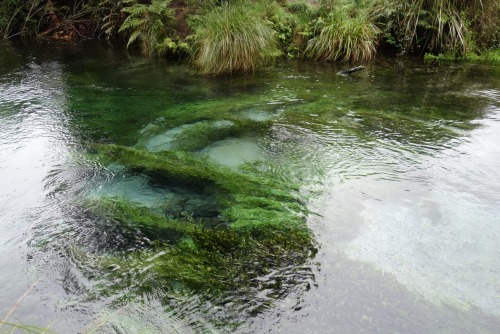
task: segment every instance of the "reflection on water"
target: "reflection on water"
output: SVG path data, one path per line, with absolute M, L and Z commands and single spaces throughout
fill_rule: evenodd
M 404 181 L 405 190 L 401 191 L 401 184 L 378 184 L 385 188 L 384 192 L 377 191 L 377 200 L 364 200 L 359 215 L 360 231 L 351 242 L 344 244 L 346 254 L 352 258 L 374 263 L 383 270 L 394 274 L 399 281 L 417 291 L 426 291 L 427 297 L 468 307 L 474 305 L 500 316 L 500 304 L 498 300 L 498 284 L 500 261 L 498 246 L 500 239 L 497 208 L 500 203 L 500 176 L 493 166 L 500 162 L 500 150 L 490 144 L 500 141 L 500 110 L 492 111 L 478 129 L 471 131 L 469 139 L 451 150 L 444 150 L 419 165 L 425 169 L 417 171 L 421 178 L 416 178 L 412 175 Z
M 15 312 L 21 321 L 44 326 L 56 319 L 62 319 L 52 328 L 61 332 L 75 332 L 107 318 L 107 332 L 218 332 L 274 332 L 307 333 L 398 332 L 413 333 L 500 332 L 500 307 L 498 286 L 500 279 L 500 175 L 496 169 L 500 161 L 500 100 L 498 67 L 456 66 L 431 67 L 409 60 L 394 68 L 392 59 L 367 65 L 366 70 L 350 77 L 337 76 L 334 64 L 287 63 L 272 71 L 244 77 L 218 78 L 191 76 L 187 67 L 146 60 L 96 45 L 84 49 L 12 49 L 0 55 L 0 248 L 1 284 L 0 315 L 8 313 L 13 301 L 38 279 L 42 280 Z M 276 172 L 285 174 L 300 186 L 312 212 L 307 220 L 320 248 L 317 257 L 302 266 L 282 268 L 260 278 L 252 297 L 229 290 L 216 300 L 193 294 L 181 300 L 154 293 L 126 299 L 127 289 L 97 297 L 98 275 L 93 265 L 103 253 L 145 247 L 149 240 L 105 224 L 79 211 L 75 203 L 83 198 L 120 196 L 154 209 L 160 207 L 169 218 L 191 213 L 196 217 L 216 217 L 214 199 L 203 192 L 196 193 L 178 183 L 161 184 L 149 176 L 116 164 L 100 165 L 86 155 L 86 147 L 93 142 L 115 143 L 158 152 L 169 150 L 188 151 L 235 170 L 255 161 L 271 161 Z M 284 284 L 278 296 L 269 286 Z

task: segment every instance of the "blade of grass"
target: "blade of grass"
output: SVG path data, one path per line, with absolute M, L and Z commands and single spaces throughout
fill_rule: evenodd
M 6 322 L 15 310 L 17 307 L 22 301 L 36 285 L 40 280 L 39 278 L 24 294 L 20 297 L 12 307 L 4 318 L 0 322 L 0 328 L 2 327 L 5 322 L 6 324 Z

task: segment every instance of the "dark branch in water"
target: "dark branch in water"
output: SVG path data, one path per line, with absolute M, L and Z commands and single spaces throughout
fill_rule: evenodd
M 356 66 L 358 67 L 354 67 L 347 70 L 341 71 L 338 72 L 339 75 L 348 75 L 355 72 L 362 70 L 366 67 L 362 66 Z

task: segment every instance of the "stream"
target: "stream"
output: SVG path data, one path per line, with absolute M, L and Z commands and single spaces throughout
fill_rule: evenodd
M 427 64 L 415 58 L 381 57 L 365 65 L 365 70 L 346 76 L 336 74 L 350 64 L 287 61 L 267 70 L 246 76 L 218 77 L 195 75 L 188 65 L 172 60 L 151 60 L 102 43 L 88 42 L 77 45 L 0 45 L 0 320 L 15 306 L 8 322 L 48 327 L 56 333 L 86 332 L 101 325 L 97 332 L 114 333 L 500 333 L 500 67 L 476 64 Z M 175 284 L 176 297 L 154 290 L 139 294 L 123 282 L 102 274 L 97 264 L 108 255 L 138 252 L 149 247 L 150 238 L 134 232 L 126 232 L 92 216 L 77 203 L 104 198 L 121 198 L 174 219 L 221 221 L 221 201 L 208 188 L 154 175 L 117 161 L 103 162 L 92 155 L 96 143 L 156 154 L 179 151 L 230 173 L 247 173 L 247 166 L 260 166 L 298 186 L 298 196 L 308 209 L 304 219 L 317 251 L 305 260 L 279 268 L 266 268 L 251 287 L 251 295 L 230 289 L 217 296 Z M 18 306 L 15 301 L 28 291 Z M 11 332 L 5 324 L 0 331 Z

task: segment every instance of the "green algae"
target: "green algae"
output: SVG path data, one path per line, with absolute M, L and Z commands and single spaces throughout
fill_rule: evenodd
M 137 147 L 147 149 L 148 151 L 157 152 L 169 150 L 190 151 L 190 152 L 202 149 L 214 142 L 230 137 L 241 137 L 247 134 L 255 135 L 261 134 L 267 130 L 272 123 L 268 121 L 258 121 L 242 118 L 237 115 L 227 115 L 227 119 L 221 120 L 200 120 L 194 123 L 182 125 L 165 131 L 163 126 L 157 125 L 143 131 L 146 135 L 139 140 Z
M 205 84 L 190 99 L 175 98 L 174 89 L 161 91 L 161 98 L 153 99 L 147 90 L 127 91 L 122 89 L 105 92 L 113 98 L 100 100 L 99 87 L 82 90 L 81 101 L 72 107 L 97 109 L 98 127 L 84 132 L 98 134 L 85 138 L 94 142 L 109 142 L 123 145 L 95 144 L 90 149 L 103 165 L 120 164 L 126 171 L 125 179 L 132 175 L 147 178 L 151 187 L 184 189 L 181 195 L 147 207 L 130 201 L 138 198 L 96 198 L 84 204 L 84 210 L 95 218 L 116 224 L 117 228 L 150 240 L 143 245 L 133 244 L 129 247 L 113 248 L 93 262 L 99 266 L 99 294 L 133 297 L 144 294 L 160 295 L 168 306 L 191 295 L 217 304 L 225 296 L 257 304 L 254 309 L 257 314 L 269 300 L 261 301 L 263 293 L 272 301 L 286 294 L 286 286 L 300 287 L 306 274 L 300 271 L 315 254 L 314 239 L 306 225 L 307 210 L 304 201 L 298 194 L 299 187 L 288 180 L 269 173 L 274 169 L 263 163 L 229 169 L 202 155 L 224 140 L 264 139 L 260 141 L 270 153 L 268 158 L 289 165 L 288 154 L 295 160 L 315 149 L 340 145 L 351 147 L 350 143 L 334 142 L 337 138 L 328 136 L 328 132 L 339 131 L 372 147 L 387 140 L 405 145 L 409 151 L 413 143 L 441 144 L 461 134 L 482 111 L 470 105 L 478 101 L 465 94 L 461 97 L 447 91 L 448 69 L 437 74 L 432 68 L 417 75 L 423 88 L 415 94 L 405 82 L 405 77 L 391 70 L 369 68 L 351 79 L 324 72 L 318 80 L 310 70 L 288 77 L 277 71 L 271 76 L 262 75 L 240 79 L 251 82 L 242 89 L 222 89 L 216 85 L 231 86 L 214 78 L 204 78 Z M 207 209 L 196 211 L 192 205 L 179 204 L 195 196 Z M 326 162 L 314 158 L 303 163 L 320 170 Z M 287 283 L 282 268 L 290 268 L 298 279 Z M 309 171 L 299 182 L 304 185 L 316 182 Z M 198 78 L 191 77 L 178 86 L 199 85 Z M 117 103 L 124 106 L 114 116 L 107 113 Z M 436 74 L 443 76 L 442 87 L 434 83 Z M 152 103 L 144 110 L 141 105 L 150 98 Z M 254 80 L 267 83 L 259 87 L 253 87 Z M 85 96 L 85 90 L 91 90 L 92 94 Z M 296 172 L 286 170 L 288 177 Z M 320 143 L 321 138 L 333 141 Z
M 171 219 L 160 213 L 156 212 L 151 209 L 129 201 L 124 198 L 119 198 L 106 197 L 98 199 L 88 199 L 83 203 L 83 207 L 93 216 L 117 224 L 123 228 L 133 230 L 139 230 L 148 237 L 160 240 L 166 240 L 170 239 L 175 235 L 183 235 L 191 233 L 196 229 L 196 225 L 189 223 Z
M 93 217 L 111 222 L 126 230 L 134 230 L 151 240 L 149 246 L 131 251 L 119 251 L 100 258 L 100 265 L 105 271 L 110 283 L 103 290 L 105 294 L 127 286 L 136 294 L 162 292 L 169 298 L 178 298 L 189 291 L 208 292 L 212 295 L 230 290 L 250 293 L 257 283 L 255 278 L 268 274 L 282 266 L 298 266 L 304 264 L 316 251 L 313 238 L 306 225 L 306 210 L 304 201 L 299 198 L 296 185 L 271 173 L 262 166 L 247 166 L 238 172 L 213 163 L 202 157 L 186 152 L 165 151 L 154 153 L 135 148 L 109 144 L 94 144 L 92 153 L 103 163 L 118 163 L 130 170 L 148 175 L 156 183 L 180 183 L 193 191 L 215 196 L 218 217 L 194 217 L 188 213 L 173 219 L 164 214 L 161 207 L 144 207 L 125 198 L 98 198 L 88 199 L 81 204 L 85 212 Z
M 292 203 L 300 201 L 297 197 L 281 189 L 286 188 L 282 180 L 267 177 L 263 177 L 263 173 L 240 173 L 215 164 L 203 157 L 199 157 L 188 152 L 176 151 L 165 151 L 154 153 L 134 148 L 110 144 L 95 144 L 94 147 L 104 162 L 115 162 L 126 166 L 131 169 L 147 173 L 153 177 L 170 179 L 174 181 L 202 187 L 211 186 L 223 190 L 226 197 L 236 194 L 257 195 L 261 197 L 278 199 Z M 293 190 L 297 189 L 297 185 L 289 184 L 288 186 Z

